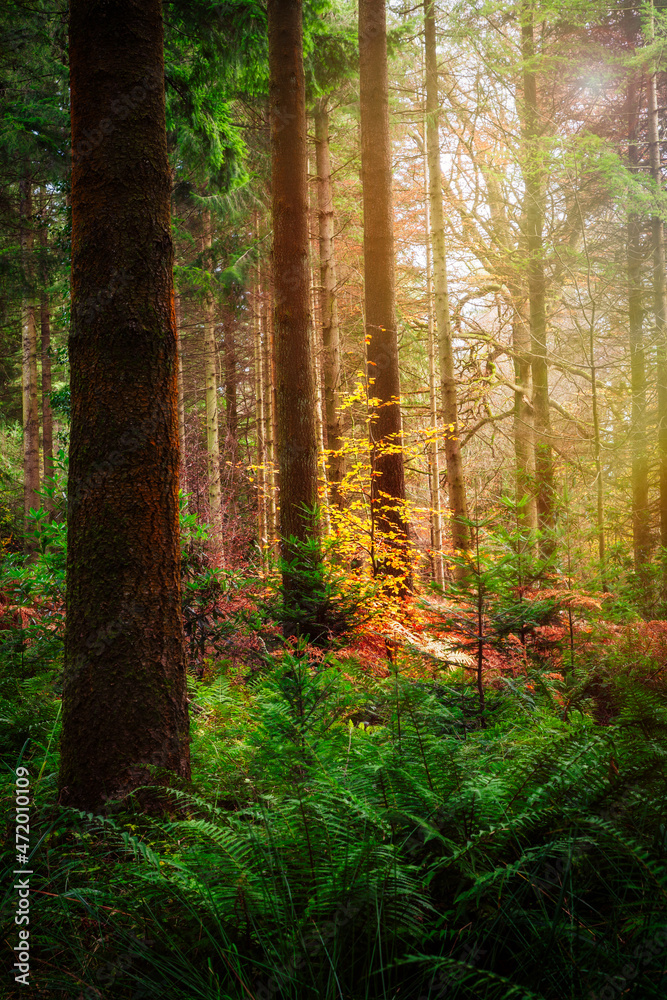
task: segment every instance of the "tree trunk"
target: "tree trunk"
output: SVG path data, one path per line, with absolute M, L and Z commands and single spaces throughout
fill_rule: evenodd
M 516 293 L 511 296 L 512 320 L 512 342 L 514 354 L 515 381 L 518 388 L 515 392 L 514 407 L 514 443 L 516 467 L 516 486 L 517 520 L 520 531 L 529 536 L 527 540 L 529 548 L 533 548 L 530 537 L 537 530 L 537 515 L 535 499 L 533 493 L 534 461 L 533 414 L 530 399 L 531 395 L 530 328 L 524 313 L 525 302 Z
M 554 479 L 549 406 L 546 307 L 546 284 L 544 268 L 543 233 L 544 173 L 541 157 L 537 91 L 537 75 L 534 68 L 535 51 L 533 33 L 533 13 L 532 0 L 527 0 L 522 9 L 523 111 L 525 218 L 527 239 L 529 307 L 531 339 L 535 449 L 536 502 L 539 527 L 541 531 L 540 552 L 545 559 L 551 556 L 555 547 L 553 532 L 555 526 L 554 505 Z
M 40 280 L 41 287 L 40 300 L 42 390 L 42 441 L 43 463 L 43 485 L 48 486 L 52 484 L 54 471 L 53 440 L 53 422 L 50 395 L 52 388 L 52 378 L 50 344 L 50 304 L 46 281 L 47 270 L 45 260 L 42 261 Z M 40 189 L 40 225 L 39 234 L 41 251 L 44 256 L 48 248 L 44 191 Z M 44 505 L 52 516 L 54 512 L 53 501 L 48 501 Z
M 314 383 L 309 346 L 310 339 L 308 197 L 305 92 L 302 52 L 302 0 L 268 0 L 268 15 L 272 168 L 273 252 L 275 297 L 274 314 L 275 334 L 281 551 L 284 560 L 283 581 L 286 591 L 297 598 L 305 578 L 289 570 L 286 562 L 304 554 L 289 539 L 304 543 L 318 532 L 312 513 L 317 504 L 317 450 Z
M 177 371 L 178 405 L 179 449 L 179 473 L 180 487 L 186 495 L 188 488 L 186 452 L 185 415 L 185 405 L 183 371 L 182 300 L 180 294 L 175 298 L 176 306 L 175 312 L 177 340 Z
M 406 549 L 408 526 L 405 511 L 405 489 L 397 331 L 395 308 L 395 277 L 392 199 L 392 171 L 388 113 L 388 83 L 385 0 L 359 0 L 360 104 L 361 147 L 364 231 L 365 307 L 365 336 L 367 348 L 367 376 L 371 406 L 370 434 L 372 471 L 371 504 L 375 539 L 384 537 L 387 553 L 374 560 L 374 572 L 402 579 L 410 586 Z
M 263 369 L 265 410 L 265 435 L 267 462 L 267 536 L 271 550 L 274 554 L 278 532 L 277 517 L 277 428 L 275 386 L 275 358 L 271 285 L 269 281 L 264 292 L 263 312 L 265 336 L 264 341 Z
M 263 368 L 263 337 L 264 333 L 262 319 L 261 292 L 262 287 L 261 268 L 258 264 L 254 293 L 252 297 L 253 307 L 253 329 L 255 392 L 256 457 L 257 513 L 258 546 L 262 573 L 266 572 L 267 550 L 267 498 L 266 494 L 267 462 L 265 439 L 265 402 Z
M 70 66 L 73 161 L 72 180 L 72 331 L 69 344 L 72 409 L 69 474 L 67 604 L 60 783 L 60 801 L 83 810 L 98 810 L 146 783 L 163 784 L 175 775 L 189 778 L 188 718 L 181 605 L 178 482 L 177 368 L 170 221 L 170 176 L 166 142 L 161 1 L 70 0 Z
M 218 401 L 217 348 L 215 334 L 215 300 L 212 292 L 209 288 L 205 294 L 203 305 L 206 422 L 207 438 L 207 459 L 210 533 L 209 544 L 212 556 L 216 560 L 224 561 L 220 467 Z M 210 267 L 210 260 L 206 259 L 212 244 L 211 219 L 210 211 L 207 207 L 203 212 L 202 227 L 202 267 Z
M 342 509 L 343 503 L 340 486 L 345 474 L 345 459 L 343 451 L 343 436 L 338 407 L 338 398 L 340 382 L 340 333 L 338 319 L 334 241 L 334 214 L 329 141 L 329 118 L 326 98 L 321 98 L 316 104 L 314 117 L 317 178 L 317 191 L 319 234 L 320 278 L 320 304 L 324 353 L 324 388 L 326 423 L 326 445 L 328 452 L 328 479 L 331 502 Z
M 37 510 L 41 504 L 38 492 L 40 484 L 39 445 L 39 424 L 38 401 L 36 311 L 32 288 L 34 282 L 33 251 L 33 212 L 32 181 L 25 175 L 20 182 L 20 201 L 22 266 L 26 283 L 31 286 L 23 301 L 22 314 L 22 374 L 24 505 L 25 529 L 30 530 L 29 513 L 31 509 Z M 26 552 L 34 551 L 34 542 L 26 540 Z
M 431 252 L 431 226 L 428 184 L 428 166 L 426 148 L 424 143 L 425 201 L 425 229 L 427 312 L 428 322 L 428 351 L 430 430 L 431 439 L 428 445 L 430 498 L 430 519 L 433 571 L 433 578 L 438 585 L 442 586 L 444 581 L 442 545 L 442 513 L 441 509 L 438 434 L 438 397 L 436 379 L 436 342 L 433 312 L 433 286 Z
M 663 579 L 662 584 L 663 599 L 667 597 L 667 294 L 665 264 L 664 229 L 661 216 L 653 216 L 652 221 L 654 313 L 657 354 L 657 384 L 660 529 L 660 542 L 662 550 Z M 662 190 L 662 178 L 659 127 L 659 113 L 657 95 L 657 70 L 649 74 L 648 85 L 648 141 L 651 175 L 658 188 Z M 649 28 L 649 41 L 653 40 L 654 32 L 652 10 Z
M 470 532 L 466 520 L 468 515 L 464 472 L 461 451 L 458 418 L 458 404 L 453 352 L 447 278 L 439 137 L 439 109 L 435 17 L 433 0 L 424 1 L 426 92 L 426 132 L 429 179 L 429 199 L 433 254 L 433 268 L 436 328 L 439 347 L 443 421 L 445 426 L 444 439 L 451 524 L 452 545 L 455 551 L 464 551 L 470 548 Z

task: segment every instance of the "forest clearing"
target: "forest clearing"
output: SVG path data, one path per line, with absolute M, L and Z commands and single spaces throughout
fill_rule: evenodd
M 0 704 L 3 956 L 0 996 L 108 1000 L 663 1000 L 667 995 L 667 225 L 667 5 L 661 0 L 421 0 L 3 0 L 0 12 Z

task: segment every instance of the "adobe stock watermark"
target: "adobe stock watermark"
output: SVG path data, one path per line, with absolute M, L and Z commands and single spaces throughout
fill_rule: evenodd
M 27 868 L 29 861 L 30 835 L 30 786 L 29 769 L 21 764 L 15 770 L 15 840 L 17 869 L 12 870 L 16 878 L 13 887 L 16 892 L 16 904 L 14 922 L 18 929 L 18 943 L 13 946 L 14 962 L 14 981 L 28 987 L 30 974 L 30 877 L 33 873 L 32 869 Z
M 628 985 L 639 976 L 644 969 L 655 963 L 659 955 L 664 952 L 667 942 L 667 924 L 656 932 L 647 940 L 636 946 L 631 955 L 637 962 L 627 962 L 623 967 L 620 973 L 616 975 L 607 974 L 604 978 L 608 981 L 599 992 L 590 991 L 588 995 L 590 1000 L 614 1000 L 625 993 Z

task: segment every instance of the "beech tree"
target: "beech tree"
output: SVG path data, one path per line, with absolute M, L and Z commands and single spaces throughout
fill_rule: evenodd
M 178 495 L 177 361 L 170 223 L 171 174 L 168 166 L 165 121 L 162 8 L 160 0 L 72 0 L 70 7 L 70 65 L 72 141 L 72 329 L 69 343 L 72 405 L 68 523 L 67 604 L 60 783 L 62 802 L 93 811 L 147 783 L 164 781 L 164 774 L 189 777 L 188 725 L 181 612 Z

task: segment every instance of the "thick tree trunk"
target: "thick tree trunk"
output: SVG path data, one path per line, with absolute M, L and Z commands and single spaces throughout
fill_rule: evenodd
M 344 506 L 339 486 L 345 475 L 345 463 L 342 428 L 338 408 L 338 398 L 340 382 L 340 333 L 338 319 L 334 241 L 334 214 L 329 141 L 329 118 L 326 98 L 321 98 L 316 104 L 314 117 L 317 176 L 317 191 L 319 234 L 320 278 L 320 302 L 324 355 L 324 388 L 326 423 L 326 445 L 328 452 L 328 478 L 331 502 L 340 507 Z
M 640 222 L 637 213 L 631 213 L 628 218 L 627 237 L 628 309 L 631 388 L 631 429 L 630 438 L 632 469 L 631 474 L 633 546 L 635 572 L 640 576 L 644 573 L 650 558 L 651 548 L 649 505 L 649 469 L 647 439 L 647 394 L 643 332 L 642 286 L 641 279 L 642 255 Z M 637 132 L 638 104 L 638 89 L 636 80 L 630 79 L 627 91 L 628 143 L 628 162 L 631 171 L 635 172 L 638 167 Z
M 43 485 L 48 486 L 52 483 L 54 471 L 53 440 L 53 422 L 50 395 L 52 388 L 52 370 L 50 348 L 50 308 L 49 295 L 46 286 L 47 263 L 43 260 L 40 278 L 41 289 L 40 296 L 41 356 L 42 380 L 42 441 L 43 463 Z M 48 243 L 44 192 L 40 190 L 40 225 L 39 234 L 41 251 L 44 256 L 48 248 Z M 54 511 L 53 502 L 49 501 L 44 504 L 51 515 Z
M 533 13 L 532 0 L 527 0 L 522 9 L 523 113 L 525 209 L 526 239 L 528 258 L 528 278 L 535 443 L 535 471 L 538 524 L 541 531 L 540 546 L 541 555 L 546 558 L 553 553 L 555 545 L 553 530 L 555 526 L 554 495 L 554 480 L 549 403 L 546 307 L 546 282 L 544 268 L 543 234 L 544 172 L 541 159 L 537 90 L 537 77 L 534 67 L 535 51 L 533 35 Z
M 36 309 L 32 288 L 23 300 L 22 315 L 22 369 L 24 512 L 26 529 L 30 528 L 29 513 L 31 509 L 37 510 L 41 504 L 38 492 L 40 486 L 39 439 Z M 20 181 L 20 202 L 22 262 L 25 279 L 30 286 L 34 284 L 33 249 L 33 209 L 32 182 L 27 176 Z M 26 541 L 26 552 L 34 550 L 34 543 Z
M 653 216 L 652 221 L 654 313 L 657 354 L 657 384 L 660 527 L 660 543 L 662 548 L 663 576 L 662 590 L 663 597 L 667 597 L 667 295 L 663 220 L 660 216 Z M 659 128 L 659 113 L 657 95 L 657 70 L 649 74 L 648 85 L 648 139 L 651 175 L 657 186 L 662 189 L 662 177 Z M 650 37 L 653 38 L 653 15 L 651 14 Z
M 274 308 L 280 516 L 281 551 L 284 559 L 283 580 L 286 591 L 297 598 L 305 579 L 290 571 L 286 562 L 302 554 L 290 541 L 305 542 L 316 534 L 317 528 L 311 513 L 317 505 L 317 449 L 314 382 L 310 352 L 310 306 L 307 161 L 305 91 L 302 53 L 302 0 L 268 0 L 268 11 L 272 168 L 273 250 L 275 303 Z
M 215 300 L 211 290 L 207 290 L 204 297 L 203 308 L 205 377 L 205 388 L 209 514 L 210 533 L 209 544 L 212 556 L 216 560 L 224 561 L 220 467 L 218 400 L 217 347 L 215 333 Z M 211 216 L 209 209 L 204 209 L 202 224 L 202 242 L 203 268 L 210 265 L 207 255 L 210 251 L 212 243 Z
M 396 315 L 391 150 L 388 115 L 388 80 L 385 0 L 359 0 L 360 107 L 364 233 L 365 305 L 365 329 L 369 398 L 377 402 L 371 406 L 370 434 L 372 471 L 371 502 L 375 536 L 385 537 L 386 555 L 374 560 L 374 572 L 408 579 L 406 548 L 408 527 L 405 511 L 405 488 Z
M 433 255 L 433 272 L 435 295 L 435 320 L 439 347 L 443 421 L 445 426 L 444 442 L 446 459 L 452 542 L 455 551 L 464 551 L 470 548 L 470 532 L 466 520 L 468 515 L 464 473 L 459 435 L 457 389 L 455 376 L 447 278 L 439 137 L 439 107 L 435 17 L 433 0 L 424 1 L 426 92 L 426 131 L 429 178 L 429 197 Z
M 160 0 L 115 0 L 70 0 L 70 66 L 73 163 L 72 178 L 72 330 L 69 346 L 72 404 L 69 475 L 67 605 L 60 784 L 60 801 L 85 810 L 98 810 L 142 785 L 189 776 L 188 722 L 181 604 L 178 487 L 177 367 L 170 220 L 170 180 L 165 127 L 163 32 Z

